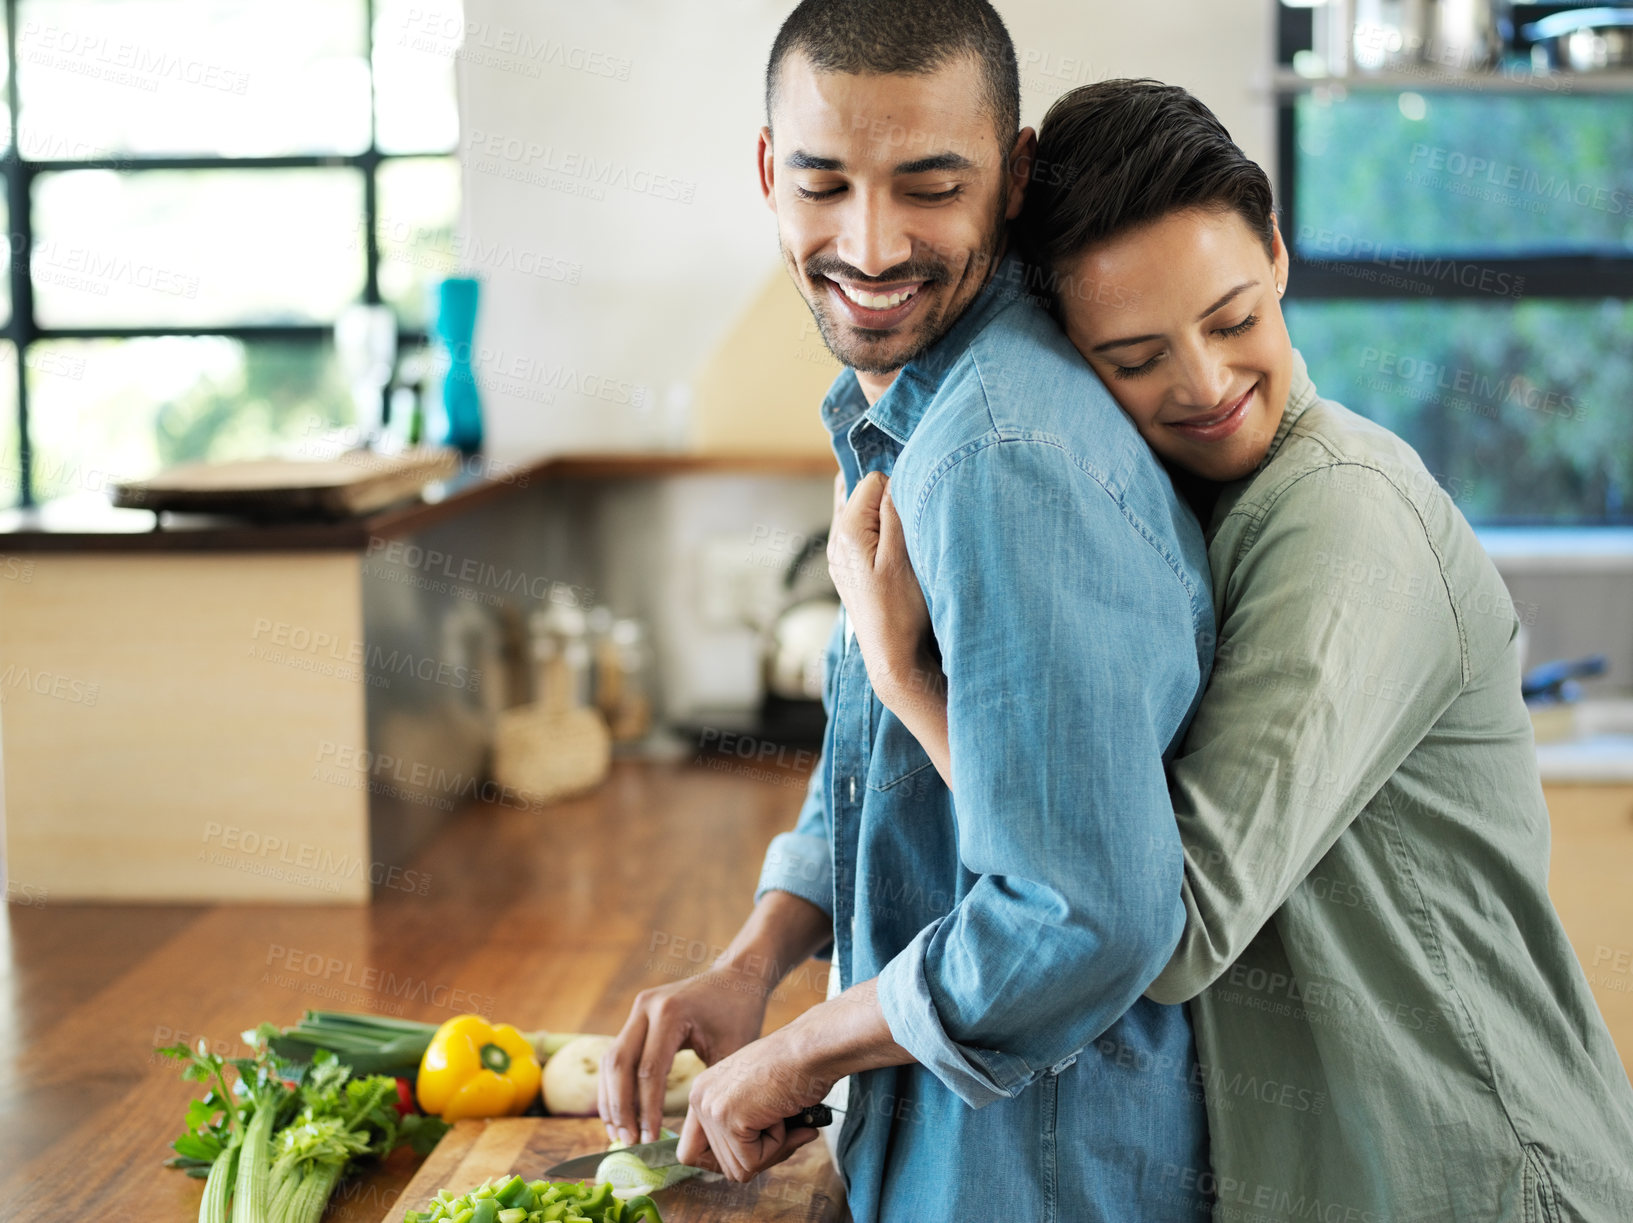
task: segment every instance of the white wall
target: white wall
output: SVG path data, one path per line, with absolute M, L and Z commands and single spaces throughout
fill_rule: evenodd
M 759 200 L 753 155 L 762 113 L 762 73 L 770 45 L 791 0 L 464 0 L 470 33 L 459 62 L 466 240 L 486 284 L 477 337 L 491 451 L 501 455 L 662 446 L 684 430 L 670 415 L 671 388 L 685 387 L 778 265 L 774 219 Z M 695 604 L 706 548 L 755 554 L 757 564 L 786 564 L 788 557 L 763 554 L 766 523 L 798 533 L 826 525 L 827 482 L 714 477 L 623 488 L 596 543 L 605 552 L 609 598 L 652 624 L 665 712 L 672 717 L 706 717 L 709 710 L 751 709 L 759 697 L 755 634 L 706 623 Z M 1271 59 L 1271 0 L 997 1 L 1016 43 L 1023 76 L 1023 120 L 1035 125 L 1052 99 L 1075 85 L 1108 76 L 1150 75 L 1188 86 L 1215 109 L 1248 151 L 1268 164 L 1273 127 L 1266 89 Z
M 678 434 L 671 389 L 684 386 L 778 262 L 773 219 L 759 200 L 753 162 L 765 57 L 790 0 L 464 0 L 469 33 L 459 61 L 466 236 L 486 284 L 478 333 L 491 450 L 503 455 L 661 445 Z M 1036 124 L 1051 99 L 1075 85 L 1109 76 L 1149 75 L 1188 86 L 1214 108 L 1248 152 L 1269 165 L 1273 125 L 1267 88 L 1272 50 L 1272 0 L 1074 0 L 998 0 L 1022 62 L 1024 121 Z

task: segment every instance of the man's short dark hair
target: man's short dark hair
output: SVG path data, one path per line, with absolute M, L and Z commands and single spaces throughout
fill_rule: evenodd
M 1006 156 L 1019 131 L 1020 97 L 1018 69 L 1013 44 L 1002 20 L 987 0 L 803 0 L 784 22 L 773 45 L 766 72 L 765 91 L 767 122 L 769 126 L 784 60 L 792 53 L 802 53 L 818 71 L 851 74 L 929 74 L 960 55 L 975 55 L 981 66 L 986 100 L 994 116 L 1003 152 Z
M 1035 169 L 1018 222 L 1018 237 L 1029 258 L 1046 272 L 1060 274 L 1065 262 L 1108 239 L 1179 210 L 1197 208 L 1237 212 L 1269 252 L 1272 248 L 1273 193 L 1266 173 L 1242 152 L 1213 113 L 1185 89 L 1151 80 L 1109 80 L 1079 87 L 1063 95 L 1051 106 L 1040 127 Z

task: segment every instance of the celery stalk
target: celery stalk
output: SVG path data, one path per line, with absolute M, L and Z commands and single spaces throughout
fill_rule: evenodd
M 292 1200 L 288 1213 L 281 1218 L 274 1218 L 272 1223 L 319 1223 L 329 1199 L 343 1171 L 343 1165 L 333 1164 L 320 1164 L 311 1168 L 302 1182 L 301 1188 Z
M 239 1147 L 235 1144 L 223 1151 L 210 1166 L 198 1215 L 198 1223 L 229 1223 L 228 1202 L 235 1171 Z
M 231 1215 L 232 1223 L 268 1223 L 271 1163 L 269 1147 L 275 1112 L 270 1096 L 263 1093 L 256 1100 L 254 1113 L 246 1129 L 242 1148 L 239 1152 Z

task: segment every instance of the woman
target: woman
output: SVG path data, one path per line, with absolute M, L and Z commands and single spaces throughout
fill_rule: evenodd
M 1317 393 L 1287 333 L 1280 306 L 1289 267 L 1266 179 L 1206 109 L 1182 90 L 1148 81 L 1112 81 L 1077 89 L 1054 104 L 1041 128 L 1036 176 L 1018 225 L 1069 337 L 1191 497 L 1206 527 L 1219 633 L 1213 676 L 1170 775 L 1185 852 L 1186 932 L 1148 997 L 1191 1007 L 1201 1065 L 1175 1073 L 1207 1094 L 1213 1170 L 1174 1169 L 1215 1192 L 1219 1220 L 1633 1220 L 1633 1092 L 1546 893 L 1548 823 L 1519 682 L 1516 616 L 1500 579 L 1466 522 L 1405 443 Z M 959 698 L 959 675 L 940 675 L 926 609 L 883 478 L 871 475 L 837 511 L 829 558 L 875 687 L 951 784 L 945 703 Z

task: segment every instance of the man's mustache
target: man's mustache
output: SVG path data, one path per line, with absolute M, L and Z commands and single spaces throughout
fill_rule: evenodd
M 819 257 L 806 263 L 806 274 L 813 278 L 819 276 L 861 285 L 875 284 L 880 285 L 900 284 L 905 281 L 922 281 L 928 283 L 940 283 L 948 279 L 945 265 L 921 260 L 910 260 L 895 266 L 876 276 L 866 275 L 840 260 L 827 257 Z

